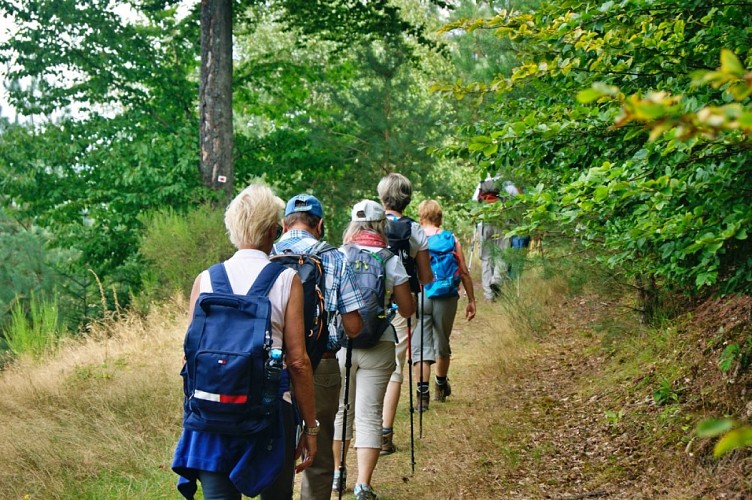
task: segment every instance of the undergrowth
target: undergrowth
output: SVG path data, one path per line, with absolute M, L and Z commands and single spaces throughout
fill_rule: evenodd
M 614 285 L 614 276 L 550 258 L 545 264 L 531 259 L 519 282 L 510 284 L 496 303 L 479 301 L 477 318 L 469 323 L 459 314 L 452 335 L 453 352 L 449 377 L 454 392 L 444 404 L 432 400 L 428 413 L 414 416 L 416 471 L 411 473 L 409 387 L 406 380 L 394 428 L 398 453 L 380 458 L 372 483 L 381 498 L 452 498 L 537 498 L 610 492 L 617 498 L 652 497 L 691 498 L 691 492 L 752 491 L 749 477 L 742 474 L 750 458 L 741 451 L 719 463 L 710 456 L 713 440 L 696 437 L 695 424 L 705 416 L 721 414 L 743 418 L 749 375 L 740 350 L 730 361 L 722 356 L 730 344 L 745 345 L 744 305 L 715 304 L 728 317 L 719 324 L 710 307 L 648 328 L 630 308 L 632 297 Z M 180 429 L 182 393 L 179 372 L 186 303 L 179 295 L 173 302 L 154 306 L 148 316 L 124 313 L 94 325 L 86 338 L 64 340 L 56 353 L 47 352 L 37 360 L 23 356 L 0 374 L 0 494 L 1 498 L 176 498 L 175 474 L 168 468 Z M 356 460 L 351 455 L 349 477 L 356 477 Z

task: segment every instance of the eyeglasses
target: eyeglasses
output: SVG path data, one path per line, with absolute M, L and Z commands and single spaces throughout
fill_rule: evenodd
M 274 240 L 276 240 L 280 238 L 283 232 L 283 227 L 282 225 L 278 223 L 276 227 L 276 230 Z

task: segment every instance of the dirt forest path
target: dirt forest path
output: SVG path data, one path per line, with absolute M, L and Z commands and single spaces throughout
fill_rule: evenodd
M 546 330 L 533 337 L 516 332 L 501 304 L 479 301 L 478 317 L 469 324 L 462 316 L 465 301 L 461 302 L 452 337 L 453 356 L 450 372 L 453 393 L 446 403 L 433 402 L 423 417 L 423 437 L 419 438 L 419 416 L 415 412 L 415 474 L 410 473 L 410 421 L 407 386 L 405 382 L 394 431 L 398 453 L 380 458 L 372 483 L 380 499 L 448 499 L 553 498 L 558 499 L 615 498 L 738 498 L 732 495 L 703 494 L 707 478 L 693 466 L 683 464 L 684 450 L 646 448 L 620 427 L 612 396 L 603 394 L 597 381 L 604 377 L 605 362 L 597 335 L 593 335 L 593 325 L 607 308 L 595 297 L 580 297 L 550 305 Z M 352 450 L 348 458 L 349 478 L 356 478 L 356 460 Z M 637 409 L 651 405 L 646 398 L 623 403 Z M 344 498 L 352 498 L 351 480 Z

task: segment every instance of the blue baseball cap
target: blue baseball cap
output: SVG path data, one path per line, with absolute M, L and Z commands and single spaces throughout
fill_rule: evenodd
M 300 212 L 307 212 L 319 218 L 323 218 L 323 209 L 321 204 L 317 198 L 312 195 L 306 194 L 300 194 L 291 198 L 287 203 L 285 211 L 285 217 L 293 213 Z

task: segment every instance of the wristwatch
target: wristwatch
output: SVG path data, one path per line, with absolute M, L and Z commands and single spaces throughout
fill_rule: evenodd
M 315 426 L 311 427 L 306 425 L 305 424 L 303 429 L 305 434 L 307 435 L 314 436 L 318 435 L 320 428 L 320 424 L 318 420 L 315 420 Z

